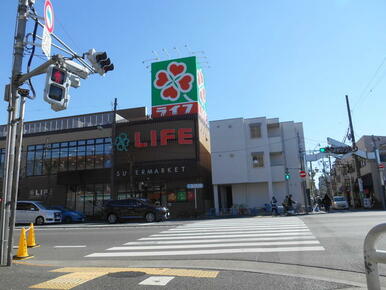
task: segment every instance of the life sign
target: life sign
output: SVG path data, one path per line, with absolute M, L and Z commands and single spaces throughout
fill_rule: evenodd
M 178 144 L 183 145 L 193 144 L 193 128 L 180 128 L 178 129 L 163 129 L 159 131 L 155 130 L 151 130 L 147 133 L 139 132 L 134 132 L 133 138 L 134 140 L 133 144 L 135 148 L 141 148 L 163 146 L 168 146 L 171 142 L 176 140 Z M 115 144 L 117 151 L 128 151 L 129 146 L 131 142 L 129 137 L 127 133 L 120 133 L 115 139 Z

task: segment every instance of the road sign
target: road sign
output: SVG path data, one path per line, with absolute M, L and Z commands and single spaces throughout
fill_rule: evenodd
M 46 27 L 43 28 L 42 46 L 43 53 L 45 54 L 48 59 L 50 59 L 51 53 L 51 42 L 52 44 L 51 36 Z
M 51 4 L 50 0 L 45 0 L 44 9 L 44 14 L 45 26 L 47 29 L 49 33 L 53 33 L 54 27 L 54 13 L 52 3 Z
M 306 172 L 304 170 L 300 170 L 299 173 L 299 174 L 301 178 L 305 178 L 306 176 Z
M 200 184 L 187 184 L 187 188 L 190 189 L 199 189 L 204 187 L 202 183 L 198 183 Z
M 383 169 L 384 167 L 384 165 L 383 164 L 379 164 L 379 168 Z

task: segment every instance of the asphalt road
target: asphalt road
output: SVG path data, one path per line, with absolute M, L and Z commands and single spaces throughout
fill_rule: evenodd
M 113 227 L 81 225 L 66 226 L 62 228 L 46 227 L 36 228 L 36 240 L 42 246 L 29 250 L 35 257 L 25 262 L 42 265 L 49 265 L 55 269 L 59 267 L 77 267 L 75 271 L 84 271 L 93 272 L 96 268 L 88 269 L 87 267 L 108 267 L 114 271 L 133 273 L 132 267 L 143 267 L 187 269 L 187 273 L 199 269 L 203 271 L 220 271 L 215 278 L 199 278 L 195 277 L 166 275 L 165 281 L 172 277 L 163 287 L 174 289 L 230 289 L 227 285 L 233 285 L 231 289 L 339 289 L 364 285 L 363 246 L 364 238 L 371 227 L 386 220 L 386 212 L 344 212 L 293 217 L 264 217 L 229 219 L 159 223 L 150 225 L 138 224 L 121 224 Z M 138 285 L 143 281 L 152 277 L 150 273 L 142 273 L 135 277 L 130 274 L 114 276 L 106 273 L 76 287 L 76 289 L 107 289 L 109 284 L 114 289 L 123 289 L 130 284 L 130 289 L 161 286 Z M 379 245 L 386 247 L 386 239 L 382 239 Z M 382 265 L 379 270 L 386 275 L 386 268 Z M 161 273 L 156 272 L 156 277 L 162 277 Z

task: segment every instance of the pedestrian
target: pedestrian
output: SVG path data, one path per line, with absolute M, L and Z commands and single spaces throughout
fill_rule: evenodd
M 319 196 L 317 196 L 314 202 L 314 207 L 313 212 L 319 212 L 322 204 L 322 202 Z
M 290 214 L 295 214 L 295 210 L 294 205 L 297 203 L 292 199 L 292 195 L 291 193 L 288 197 L 288 212 L 290 212 Z
M 287 213 L 288 209 L 288 201 L 289 197 L 290 196 L 286 195 L 284 201 L 283 199 L 282 205 L 284 209 L 285 213 Z
M 273 196 L 271 202 L 271 212 L 272 216 L 274 211 L 275 212 L 275 216 L 279 215 L 278 214 L 277 200 L 276 200 L 275 196 Z
M 329 196 L 327 195 L 329 194 L 326 194 L 323 199 L 323 204 L 326 212 L 329 212 L 331 204 L 331 200 Z

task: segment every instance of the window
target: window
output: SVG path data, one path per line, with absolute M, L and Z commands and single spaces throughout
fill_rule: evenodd
M 261 124 L 259 123 L 254 123 L 256 124 L 251 124 L 249 125 L 250 129 L 250 138 L 254 139 L 255 138 L 261 138 Z
M 260 168 L 264 167 L 264 153 L 262 152 L 256 152 L 252 153 L 252 162 L 253 168 Z

